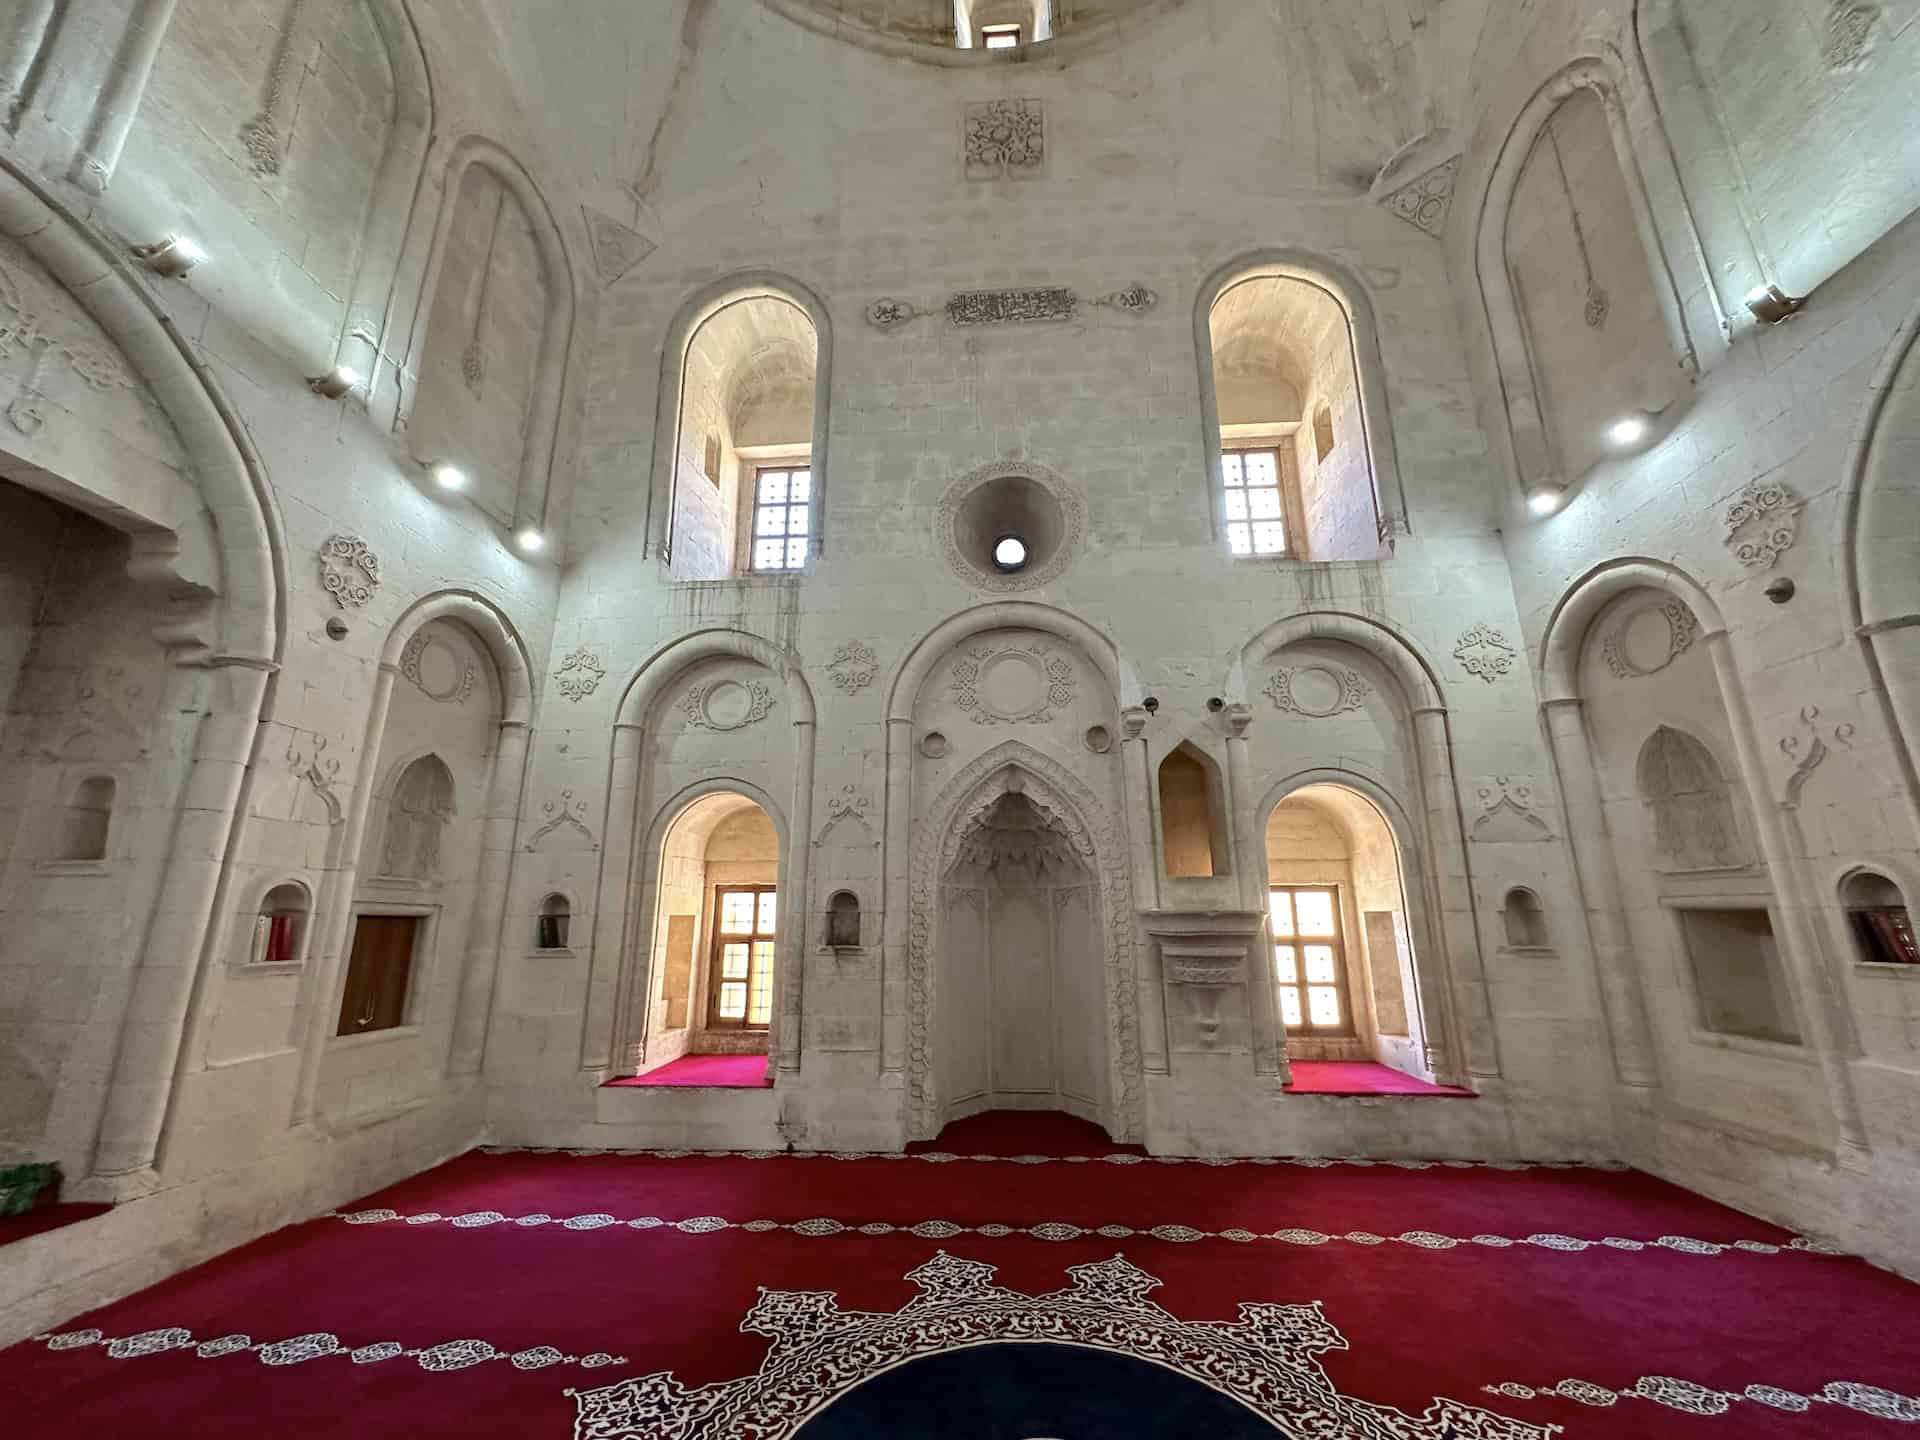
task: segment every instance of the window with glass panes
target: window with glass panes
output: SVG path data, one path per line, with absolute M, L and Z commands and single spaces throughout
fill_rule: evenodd
M 1282 484 L 1284 472 L 1279 449 L 1255 449 L 1223 452 L 1224 504 L 1231 553 L 1237 556 L 1262 556 L 1286 554 L 1288 547 Z
M 751 569 L 758 571 L 798 570 L 804 567 L 808 548 L 810 518 L 811 476 L 809 468 L 761 468 L 756 474 L 751 549 Z
M 1276 886 L 1271 888 L 1269 914 L 1276 983 L 1284 1026 L 1297 1033 L 1352 1034 L 1338 889 L 1331 886 Z
M 1017 48 L 1021 42 L 1021 27 L 1016 24 L 984 25 L 980 31 L 983 47 L 990 50 L 998 49 Z
M 764 1028 L 771 1023 L 778 895 L 774 886 L 725 886 L 716 888 L 709 1028 Z

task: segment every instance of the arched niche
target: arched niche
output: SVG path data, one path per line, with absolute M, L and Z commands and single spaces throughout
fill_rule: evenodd
M 356 1076 L 383 1062 L 355 1035 L 392 1029 L 421 1087 L 476 1073 L 481 1065 L 506 926 L 513 830 L 493 820 L 516 814 L 525 776 L 532 703 L 531 667 L 524 641 L 506 614 L 475 596 L 449 591 L 410 604 L 388 634 L 351 795 L 336 835 L 333 868 L 316 905 L 319 929 L 301 998 L 301 1068 L 295 1103 L 295 1122 L 347 1112 Z M 412 662 L 429 646 L 446 651 L 445 672 L 460 683 Z M 341 1026 L 366 1014 L 370 995 L 378 1024 Z M 369 977 L 371 967 L 387 977 L 384 988 Z
M 1545 951 L 1551 948 L 1551 936 L 1544 907 L 1537 893 L 1526 887 L 1514 887 L 1508 891 L 1503 901 L 1502 914 L 1507 946 L 1512 951 Z
M 454 147 L 443 176 L 440 210 L 429 256 L 406 370 L 417 380 L 397 420 L 406 428 L 411 456 L 423 465 L 451 461 L 468 474 L 472 501 L 502 526 L 545 532 L 576 316 L 575 276 L 560 227 L 530 175 L 512 155 L 490 140 L 471 135 Z
M 1160 845 L 1164 871 L 1170 879 L 1223 877 L 1232 874 L 1232 848 L 1229 837 L 1227 796 L 1220 767 L 1205 751 L 1188 740 L 1181 740 L 1161 759 L 1156 776 L 1157 811 L 1160 822 Z
M 1853 940 L 1855 961 L 1862 964 L 1908 967 L 1920 966 L 1920 943 L 1917 939 L 1907 895 L 1898 882 L 1882 871 L 1864 867 L 1849 872 L 1839 884 L 1839 899 Z
M 788 889 L 785 861 L 789 831 L 786 816 L 761 787 L 736 776 L 698 782 L 667 799 L 646 829 L 636 906 L 651 937 L 645 961 L 629 968 L 623 1031 L 614 1044 L 621 1074 L 645 1073 L 689 1053 L 767 1053 L 771 1060 L 777 1024 L 781 965 L 804 952 L 801 943 L 786 943 L 796 928 L 805 929 L 805 909 Z
M 1699 366 L 1696 339 L 1690 331 L 1681 285 L 1662 239 L 1629 128 L 1618 61 L 1594 56 L 1573 62 L 1543 83 L 1517 114 L 1489 172 L 1477 223 L 1475 265 L 1519 481 L 1524 492 L 1561 496 L 1611 453 L 1609 430 L 1615 421 L 1638 417 L 1655 438 L 1677 423 Z M 1687 287 L 1710 290 L 1708 275 L 1688 273 Z
M 956 978 L 954 946 L 991 947 L 991 936 L 963 919 L 970 903 L 959 892 L 980 889 L 1000 850 L 980 837 L 1002 823 L 1035 842 L 1020 848 L 1032 870 L 1028 890 L 1041 888 L 1040 848 L 1059 861 L 1047 874 L 1062 883 L 1045 887 L 1079 894 L 1060 911 L 1073 910 L 1079 953 L 1099 956 L 1100 1093 L 1070 1097 L 1057 1085 L 1031 1102 L 1042 1108 L 1065 1108 L 1101 1123 L 1116 1140 L 1136 1139 L 1144 1126 L 1137 989 L 1134 971 L 1133 891 L 1126 861 L 1126 839 L 1111 810 L 1085 781 L 1028 742 L 1007 738 L 946 776 L 928 802 L 911 844 L 905 1013 L 910 1131 L 915 1138 L 932 1139 L 949 1117 L 951 1096 L 942 1093 L 967 1066 L 955 1067 L 951 1048 L 961 1044 L 939 992 Z M 1010 1088 L 1009 1094 L 1047 1089 L 1037 1084 Z M 1051 952 L 1062 945 L 1057 934 L 1048 943 Z
M 782 826 L 781 884 L 803 906 L 810 891 L 815 707 L 798 658 L 780 645 L 742 630 L 717 629 L 694 632 L 667 643 L 641 664 L 621 693 L 613 734 L 607 814 L 592 930 L 592 958 L 581 1045 L 581 1067 L 602 1075 L 632 1072 L 644 1059 L 636 1001 L 647 993 L 649 915 L 640 900 L 650 853 L 649 831 L 663 796 L 693 796 L 717 768 L 732 775 L 731 787 L 752 795 Z M 777 1067 L 794 1071 L 801 1063 L 799 1028 L 805 926 L 788 925 L 781 934 L 778 964 L 779 1005 L 769 1044 Z M 670 732 L 686 739 L 676 757 L 659 743 Z M 787 796 L 779 805 L 761 796 Z M 728 687 L 716 701 L 713 686 Z
M 738 532 L 740 498 L 726 505 L 729 485 L 739 490 L 739 450 L 729 439 L 737 422 L 777 425 L 777 434 L 791 436 L 797 421 L 790 405 L 743 406 L 743 401 L 761 393 L 775 395 L 810 371 L 811 402 L 803 437 L 809 476 L 807 530 L 811 556 L 823 553 L 824 496 L 830 475 L 828 445 L 832 366 L 832 326 L 823 301 L 804 283 L 771 270 L 739 271 L 702 288 L 683 305 L 669 326 L 662 356 L 646 529 L 648 555 L 662 557 L 675 579 L 718 578 L 744 567 L 736 562 L 748 553 Z M 707 432 L 722 428 L 719 498 L 703 505 L 715 487 L 701 471 Z M 801 441 L 789 439 L 773 448 L 789 460 L 797 458 Z M 683 538 L 697 545 L 697 558 L 678 553 Z
M 253 737 L 284 649 L 284 543 L 263 466 L 220 386 L 120 251 L 55 201 L 12 160 L 0 158 L 0 229 L 10 236 L 4 262 L 18 285 L 25 275 L 39 324 L 56 324 L 69 344 L 85 346 L 115 379 L 86 402 L 90 423 L 112 431 L 128 423 L 127 465 L 73 475 L 57 457 L 65 421 L 19 390 L 27 354 L 16 357 L 10 397 L 16 422 L 9 448 L 57 498 L 129 530 L 127 575 L 166 586 L 173 603 L 143 606 L 133 631 L 151 637 L 174 664 L 149 695 L 174 694 L 192 719 L 179 741 L 178 794 L 196 796 L 194 846 L 171 845 L 145 862 L 150 898 L 138 913 L 166 920 L 138 927 L 126 937 L 128 979 L 95 1015 L 100 1053 L 118 1056 L 97 1098 L 72 1107 L 70 1132 L 33 1138 L 34 1148 L 107 1192 L 125 1175 L 135 1187 L 148 1183 L 169 1121 L 196 985 L 226 935 L 234 868 L 251 802 Z M 65 389 L 81 379 L 43 374 L 62 410 L 82 403 Z
M 1309 542 L 1317 532 L 1328 554 L 1305 552 L 1299 559 L 1374 558 L 1409 527 L 1374 306 L 1362 281 L 1339 262 L 1304 251 L 1268 248 L 1234 258 L 1213 272 L 1199 290 L 1193 320 L 1199 375 L 1209 513 L 1213 537 L 1230 554 L 1222 427 L 1252 424 L 1254 436 L 1292 436 L 1297 451 L 1302 410 L 1324 397 L 1350 417 L 1351 450 L 1330 458 L 1324 476 L 1317 455 L 1309 472 L 1328 497 L 1316 532 L 1312 516 L 1305 517 Z M 1226 356 L 1228 387 L 1216 376 L 1217 358 Z
M 297 965 L 304 962 L 311 933 L 312 895 L 304 881 L 282 879 L 260 896 L 247 953 L 247 963 L 251 965 Z
M 1421 846 L 1406 810 L 1388 791 L 1370 778 L 1334 768 L 1322 768 L 1287 776 L 1262 797 L 1257 817 L 1262 827 L 1261 862 L 1274 1000 L 1291 1059 L 1374 1060 L 1425 1080 L 1451 1072 L 1445 1036 L 1452 1022 L 1447 1007 L 1448 980 L 1431 905 L 1432 889 L 1421 882 Z M 1337 1003 L 1338 1013 L 1313 1002 L 1330 997 Z
M 1414 940 L 1444 981 L 1429 998 L 1436 1014 L 1426 1044 L 1447 1084 L 1500 1076 L 1499 1042 L 1488 993 L 1480 919 L 1473 898 L 1473 862 L 1463 828 L 1448 716 L 1434 663 L 1409 636 L 1385 620 L 1335 611 L 1305 611 L 1272 623 L 1239 647 L 1228 664 L 1226 699 L 1248 706 L 1260 720 L 1247 733 L 1254 769 L 1285 770 L 1301 733 L 1310 734 L 1316 744 L 1337 746 L 1344 758 L 1334 778 L 1405 811 L 1414 832 L 1398 833 L 1408 864 L 1409 885 L 1435 920 L 1436 934 Z M 1264 854 L 1263 836 L 1249 813 L 1238 845 L 1245 854 Z
M 1651 817 L 1657 864 L 1668 872 L 1737 869 L 1750 863 L 1750 850 L 1737 820 L 1731 787 L 1712 751 L 1697 736 L 1663 723 L 1644 742 L 1634 766 L 1636 788 Z

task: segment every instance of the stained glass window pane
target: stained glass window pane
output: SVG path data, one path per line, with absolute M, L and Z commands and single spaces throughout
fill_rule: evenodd
M 1291 946 L 1282 945 L 1274 947 L 1277 982 L 1284 984 L 1297 984 L 1298 978 L 1295 949 Z
M 1332 984 L 1336 982 L 1334 954 L 1330 946 L 1308 945 L 1304 949 L 1308 982 L 1319 984 Z
M 752 934 L 755 898 L 751 892 L 730 892 L 723 895 L 721 929 L 726 934 Z
M 1303 1018 L 1300 997 L 1297 989 L 1287 988 L 1280 991 L 1283 1024 L 1289 1027 L 1299 1027 L 1303 1022 Z
M 1331 986 L 1311 986 L 1309 990 L 1309 1006 L 1312 1023 L 1316 1026 L 1336 1026 L 1340 1024 L 1340 1006 L 1337 989 Z
M 743 1020 L 746 1014 L 747 986 L 744 981 L 723 983 L 720 989 L 719 1012 L 722 1019 Z
M 1233 523 L 1228 526 L 1231 553 L 1235 555 L 1248 555 L 1252 553 L 1252 544 L 1249 525 L 1245 523 Z
M 769 891 L 758 895 L 758 918 L 757 931 L 761 934 L 772 934 L 776 928 L 776 917 L 777 897 L 775 892 Z
M 1294 932 L 1292 902 L 1290 893 L 1282 890 L 1270 891 L 1270 918 L 1273 936 L 1277 938 L 1291 936 Z
M 1300 933 L 1308 935 L 1332 935 L 1337 933 L 1334 921 L 1333 892 L 1324 890 L 1303 890 L 1295 892 L 1295 901 Z

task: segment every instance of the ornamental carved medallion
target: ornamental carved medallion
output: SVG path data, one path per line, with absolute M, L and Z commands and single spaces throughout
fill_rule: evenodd
M 852 641 L 840 646 L 835 652 L 827 668 L 829 679 L 842 692 L 851 695 L 867 687 L 877 677 L 878 659 L 874 650 L 862 641 Z
M 1344 667 L 1317 663 L 1277 669 L 1264 690 L 1280 711 L 1311 718 L 1325 718 L 1348 711 L 1362 709 L 1372 687 L 1357 673 Z
M 1501 632 L 1483 624 L 1476 624 L 1461 636 L 1453 653 L 1469 674 L 1491 684 L 1511 670 L 1516 658 L 1516 651 Z
M 1612 626 L 1602 646 L 1603 657 L 1610 671 L 1619 678 L 1643 678 L 1664 670 L 1692 645 L 1699 629 L 1697 620 L 1689 606 L 1675 598 L 1632 608 Z
M 423 629 L 412 637 L 403 651 L 399 672 L 422 693 L 438 703 L 462 705 L 469 699 L 478 683 L 478 669 L 464 659 L 448 641 Z
M 682 699 L 680 707 L 690 726 L 720 732 L 729 732 L 745 728 L 766 718 L 775 703 L 769 687 L 760 681 L 740 682 L 729 678 L 694 686 Z
M 981 646 L 970 649 L 955 662 L 950 686 L 953 702 L 979 725 L 1044 724 L 1053 721 L 1058 709 L 1071 706 L 1077 693 L 1077 674 L 1071 660 L 1054 652 L 1043 642 L 1003 647 Z
M 1044 111 L 1041 101 L 1034 99 L 999 99 L 966 105 L 963 153 L 965 175 L 968 180 L 1037 179 L 1044 173 L 1045 151 Z
M 584 646 L 564 658 L 554 676 L 560 694 L 570 702 L 577 703 L 594 693 L 606 672 L 598 656 Z
M 382 582 L 380 560 L 365 541 L 357 536 L 333 535 L 324 542 L 319 553 L 318 562 L 323 587 L 339 608 L 363 607 L 370 602 Z
M 1750 568 L 1770 568 L 1796 543 L 1798 518 L 1803 502 L 1793 489 L 1781 481 L 1754 481 L 1746 485 L 1732 500 L 1725 515 L 1725 544 L 1741 564 Z

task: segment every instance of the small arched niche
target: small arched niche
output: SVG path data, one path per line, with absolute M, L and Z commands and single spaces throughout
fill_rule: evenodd
M 1710 871 L 1742 868 L 1751 862 L 1751 854 L 1737 819 L 1731 788 L 1712 752 L 1702 741 L 1682 730 L 1662 724 L 1647 740 L 1640 751 L 1635 771 L 1638 790 L 1652 817 L 1658 868 L 1668 871 Z
M 1526 887 L 1514 887 L 1507 892 L 1502 909 L 1507 948 L 1517 951 L 1542 951 L 1552 948 L 1544 909 L 1537 893 Z
M 81 780 L 74 788 L 61 813 L 54 860 L 65 863 L 104 863 L 108 857 L 117 786 L 115 779 L 109 776 L 91 776 Z
M 1189 741 L 1183 741 L 1159 764 L 1158 783 L 1163 862 L 1167 876 L 1175 878 L 1202 878 L 1228 875 L 1231 871 L 1224 790 L 1219 768 L 1208 755 Z
M 861 947 L 862 917 L 860 900 L 852 891 L 839 890 L 830 897 L 828 905 L 825 944 L 832 949 L 854 949 Z
M 705 317 L 691 333 L 682 366 L 674 464 L 671 575 L 678 580 L 712 580 L 739 574 L 784 574 L 802 570 L 817 550 L 819 507 L 813 470 L 820 340 L 807 310 L 785 295 L 766 291 L 733 298 Z
M 250 963 L 261 965 L 296 965 L 304 959 L 311 915 L 311 895 L 304 884 L 288 881 L 273 886 L 262 898 L 255 920 L 249 956 Z
M 380 878 L 434 884 L 444 876 L 444 833 L 455 812 L 455 786 L 451 771 L 437 754 L 428 754 L 410 762 L 396 780 L 388 806 L 382 841 Z
M 1898 884 L 1882 873 L 1863 868 L 1848 875 L 1840 886 L 1840 898 L 1854 942 L 1856 959 L 1861 964 L 1920 966 L 1920 953 L 1906 897 Z
M 535 948 L 542 951 L 566 951 L 571 942 L 572 903 L 566 895 L 554 891 L 544 897 L 536 914 Z
M 1229 284 L 1215 297 L 1208 315 L 1221 468 L 1214 481 L 1220 533 L 1231 555 L 1322 561 L 1379 558 L 1382 529 L 1372 457 L 1366 444 L 1335 447 L 1333 430 L 1363 436 L 1361 379 L 1353 327 L 1347 310 L 1332 291 L 1303 277 L 1255 273 Z

